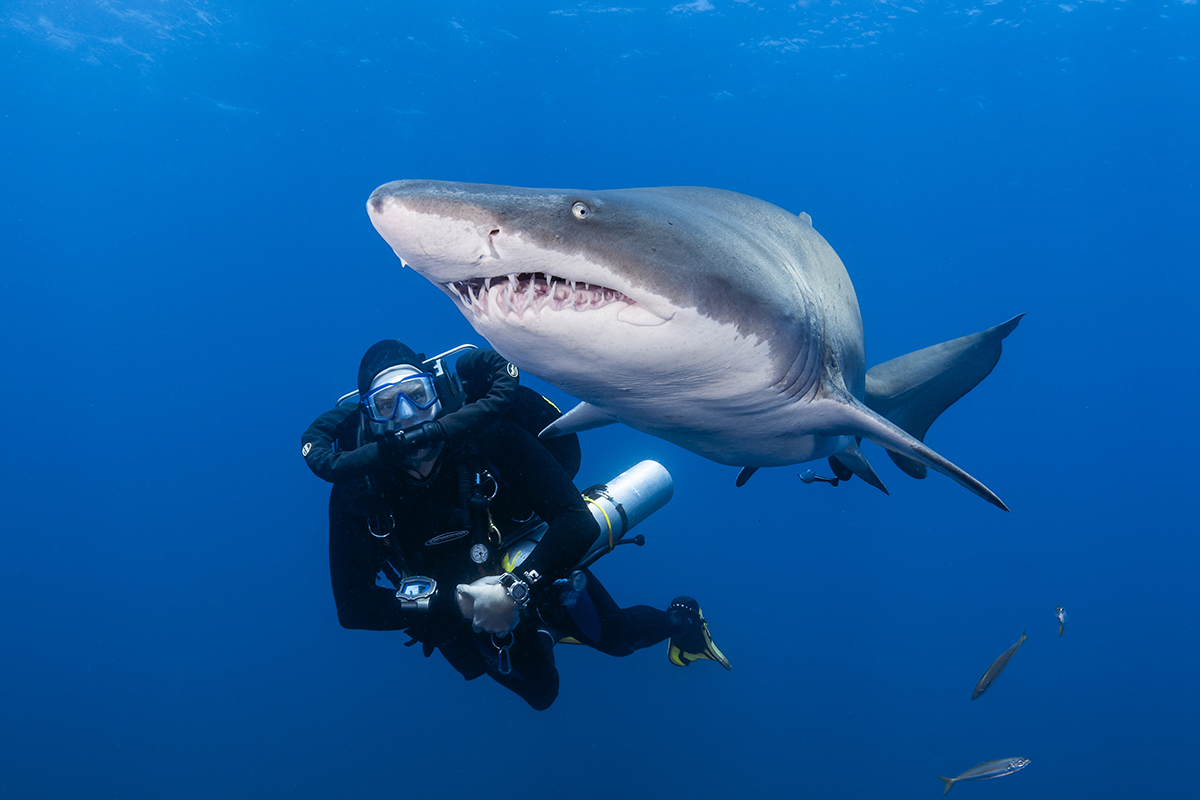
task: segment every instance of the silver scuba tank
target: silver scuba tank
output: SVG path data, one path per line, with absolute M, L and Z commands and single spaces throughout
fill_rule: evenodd
M 635 465 L 607 483 L 593 486 L 583 492 L 584 499 L 601 529 L 601 535 L 595 545 L 605 545 L 607 552 L 630 530 L 669 501 L 673 495 L 673 480 L 667 469 L 656 461 L 646 460 Z
M 645 540 L 641 536 L 627 540 L 623 538 L 630 530 L 668 502 L 673 494 L 673 479 L 664 466 L 652 460 L 646 460 L 635 465 L 608 482 L 591 487 L 581 493 L 600 529 L 600 535 L 577 565 L 575 571 L 585 568 L 619 544 L 633 543 L 642 544 Z M 545 521 L 535 520 L 512 533 L 503 544 L 502 567 L 512 573 L 536 546 L 547 528 Z

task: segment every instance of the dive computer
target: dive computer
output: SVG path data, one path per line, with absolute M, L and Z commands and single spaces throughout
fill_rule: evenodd
M 511 573 L 505 573 L 500 576 L 499 583 L 519 607 L 523 607 L 527 606 L 530 595 L 530 589 L 528 584 L 521 580 Z
M 430 605 L 437 590 L 437 583 L 433 578 L 422 576 L 412 576 L 402 580 L 396 592 L 396 598 L 400 601 L 402 608 L 426 612 L 430 611 Z

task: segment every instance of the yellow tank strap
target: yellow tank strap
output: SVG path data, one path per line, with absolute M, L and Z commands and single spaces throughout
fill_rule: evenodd
M 604 517 L 607 526 L 609 553 L 614 549 L 613 534 L 613 530 L 610 518 L 601 506 L 592 499 L 585 496 L 583 498 L 586 502 L 590 503 L 600 510 L 601 513 Z

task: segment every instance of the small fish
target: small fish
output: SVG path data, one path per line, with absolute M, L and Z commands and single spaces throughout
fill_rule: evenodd
M 1055 609 L 1055 613 L 1059 623 L 1059 630 L 1058 634 L 1061 638 L 1065 626 L 1066 616 L 1066 612 L 1062 606 L 1057 606 Z
M 1024 629 L 1017 643 L 1004 652 L 986 671 L 977 683 L 972 694 L 972 701 L 983 694 L 997 677 L 1020 646 L 1027 638 Z
M 837 477 L 829 478 L 818 475 L 811 470 L 807 470 L 801 473 L 797 473 L 802 482 L 806 484 L 811 484 L 815 481 L 828 483 L 836 487 L 840 481 Z
M 978 765 L 966 771 L 954 778 L 949 778 L 938 776 L 946 785 L 943 794 L 948 793 L 953 783 L 962 780 L 984 780 L 996 778 L 1011 774 L 1025 767 L 1030 763 L 1030 759 L 1015 757 L 989 761 Z

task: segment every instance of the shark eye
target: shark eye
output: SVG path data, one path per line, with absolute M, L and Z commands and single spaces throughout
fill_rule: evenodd
M 581 220 L 586 220 L 591 216 L 592 211 L 588 205 L 581 201 L 576 201 L 572 207 L 572 211 L 575 217 Z

